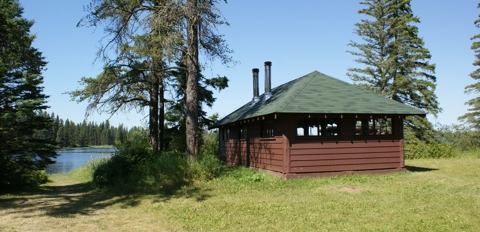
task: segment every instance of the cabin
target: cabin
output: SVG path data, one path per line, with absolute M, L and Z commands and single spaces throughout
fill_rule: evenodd
M 271 75 L 271 62 L 265 62 L 265 94 L 258 95 L 258 79 L 259 69 L 253 69 L 253 99 L 210 127 L 219 129 L 220 155 L 227 163 L 234 165 L 243 165 L 269 171 L 286 179 L 301 177 L 312 177 L 338 175 L 356 173 L 381 174 L 405 170 L 404 159 L 403 120 L 406 116 L 413 115 L 425 117 L 425 112 L 362 89 L 356 86 L 315 71 L 274 88 L 270 89 Z

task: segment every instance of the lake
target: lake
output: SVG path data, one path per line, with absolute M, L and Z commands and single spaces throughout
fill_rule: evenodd
M 76 149 L 57 150 L 58 157 L 55 159 L 56 163 L 48 165 L 46 169 L 46 173 L 48 174 L 65 173 L 73 170 L 78 168 L 87 163 L 91 160 L 96 158 L 109 157 L 113 154 L 116 149 L 114 148 L 74 148 Z

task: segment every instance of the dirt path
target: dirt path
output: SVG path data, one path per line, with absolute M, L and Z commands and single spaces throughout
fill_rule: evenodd
M 34 193 L 13 195 L 8 195 L 0 196 L 0 231 L 160 231 L 164 230 L 169 231 L 176 231 L 176 229 L 170 227 L 164 216 L 158 212 L 150 212 L 146 213 L 142 211 L 142 204 L 148 204 L 148 201 L 143 202 L 142 197 L 126 196 L 116 196 L 106 193 L 101 193 L 89 190 L 88 184 L 77 181 L 65 175 L 54 175 L 49 179 L 53 180 L 44 189 Z

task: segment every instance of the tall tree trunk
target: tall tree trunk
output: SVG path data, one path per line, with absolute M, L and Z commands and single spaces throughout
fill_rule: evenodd
M 188 0 L 187 5 L 187 60 L 186 64 L 187 68 L 186 102 L 186 156 L 190 159 L 194 159 L 198 154 L 198 81 L 198 70 L 199 66 L 198 55 L 198 23 L 197 4 L 197 0 Z
M 159 79 L 154 76 L 156 75 L 154 75 L 150 78 L 153 78 L 153 83 L 151 83 L 149 96 L 150 94 L 149 109 L 149 141 L 151 147 L 152 147 L 154 154 L 157 154 L 159 145 L 158 140 L 159 128 L 158 121 L 159 103 L 158 99 L 159 93 Z
M 165 124 L 165 110 L 164 105 L 165 101 L 164 96 L 164 88 L 163 79 L 160 79 L 159 82 L 160 83 L 159 90 L 159 149 L 160 151 L 164 150 L 165 146 L 164 142 Z

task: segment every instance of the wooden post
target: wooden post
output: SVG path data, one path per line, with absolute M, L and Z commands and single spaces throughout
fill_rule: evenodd
M 403 169 L 405 168 L 404 157 L 404 141 L 402 138 L 399 143 L 400 149 L 399 156 L 400 154 L 400 164 L 399 168 Z
M 290 143 L 288 137 L 283 134 L 282 133 L 283 143 L 283 163 L 284 175 L 285 179 L 286 177 L 290 172 Z

